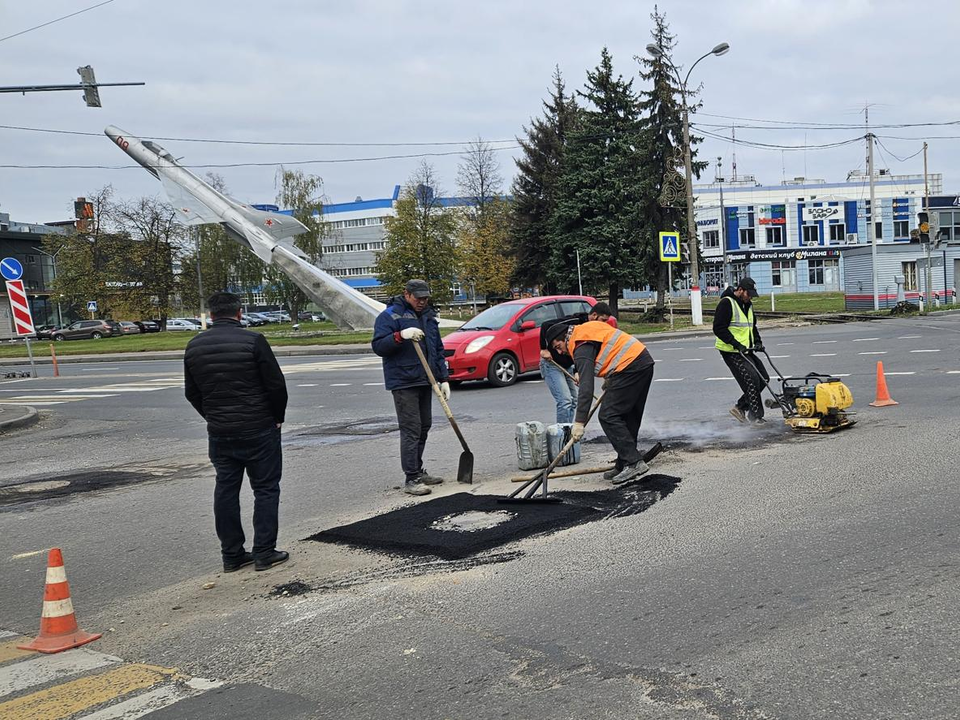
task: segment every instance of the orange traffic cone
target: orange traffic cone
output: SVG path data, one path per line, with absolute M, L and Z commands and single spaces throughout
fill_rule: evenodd
M 42 653 L 55 653 L 84 645 L 101 637 L 100 633 L 94 634 L 86 633 L 78 628 L 65 573 L 61 549 L 55 548 L 49 551 L 42 615 L 39 636 L 29 643 L 16 646 L 21 649 L 38 651 Z
M 899 404 L 890 397 L 885 378 L 883 368 L 882 361 L 878 361 L 877 366 L 877 387 L 876 400 L 868 405 L 875 407 L 881 407 L 897 405 Z

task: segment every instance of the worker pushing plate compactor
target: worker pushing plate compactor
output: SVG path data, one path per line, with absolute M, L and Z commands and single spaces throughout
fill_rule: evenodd
M 764 402 L 768 408 L 781 410 L 785 423 L 795 431 L 802 432 L 827 433 L 853 425 L 856 421 L 849 416 L 854 413 L 848 410 L 853 404 L 852 392 L 839 378 L 814 372 L 803 376 L 783 376 L 764 350 L 768 362 L 777 375 L 780 383 L 780 393 L 775 392 L 768 381 L 764 381 L 772 397 Z

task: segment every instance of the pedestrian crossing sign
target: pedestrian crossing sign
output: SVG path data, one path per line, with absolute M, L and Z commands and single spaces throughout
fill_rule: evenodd
M 680 238 L 678 232 L 664 232 L 659 232 L 659 248 L 660 260 L 666 262 L 678 262 L 681 260 L 680 253 Z

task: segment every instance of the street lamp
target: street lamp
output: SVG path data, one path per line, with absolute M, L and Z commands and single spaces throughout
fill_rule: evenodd
M 675 73 L 681 93 L 685 176 L 687 209 L 688 239 L 691 273 L 691 304 L 692 324 L 703 325 L 701 294 L 699 286 L 699 269 L 695 219 L 694 214 L 691 147 L 689 127 L 689 110 L 687 100 L 687 83 L 693 70 L 699 62 L 711 55 L 721 56 L 729 51 L 730 45 L 724 42 L 717 45 L 710 51 L 696 60 L 687 72 L 685 78 L 681 80 L 678 69 L 660 47 L 652 43 L 646 46 L 647 52 L 653 57 L 662 59 Z
M 67 245 L 62 245 L 55 253 L 51 254 L 38 247 L 33 247 L 34 250 L 46 256 L 51 257 L 52 261 L 53 281 L 55 281 L 57 277 L 57 272 L 56 257 Z M 61 305 L 59 298 L 63 296 L 59 294 L 57 301 L 57 326 L 62 328 L 63 324 L 62 316 Z

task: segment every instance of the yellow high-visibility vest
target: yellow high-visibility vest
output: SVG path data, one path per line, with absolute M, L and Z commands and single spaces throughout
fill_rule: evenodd
M 735 340 L 748 348 L 753 347 L 754 317 L 752 303 L 745 314 L 734 297 L 728 295 L 725 299 L 730 301 L 732 308 L 732 314 L 729 329 Z M 718 337 L 715 343 L 717 349 L 724 352 L 737 352 L 736 348 L 732 345 L 723 341 Z

